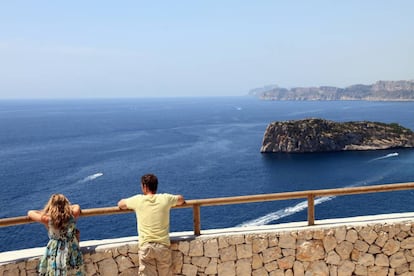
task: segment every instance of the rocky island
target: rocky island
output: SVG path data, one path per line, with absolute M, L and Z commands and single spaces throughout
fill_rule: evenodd
M 281 101 L 288 100 L 292 101 L 305 100 L 318 100 L 322 101 L 331 100 L 357 100 L 380 101 L 414 101 L 414 80 L 406 81 L 405 79 L 400 81 L 377 81 L 376 83 L 368 85 L 358 84 L 349 86 L 344 88 L 340 88 L 331 86 L 309 87 L 295 87 L 290 89 L 279 87 L 276 85 L 267 86 L 260 88 L 252 89 L 249 93 L 249 95 L 257 97 L 263 100 L 268 100 Z
M 309 119 L 273 122 L 268 125 L 264 134 L 261 153 L 280 152 L 296 153 L 315 152 L 342 151 L 359 150 L 372 150 L 398 148 L 409 148 L 414 147 L 414 132 L 395 123 L 385 124 L 387 123 L 365 121 L 351 122 L 337 122 L 316 118 Z

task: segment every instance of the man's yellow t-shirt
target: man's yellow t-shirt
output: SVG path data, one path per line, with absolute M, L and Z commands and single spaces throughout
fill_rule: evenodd
M 137 195 L 126 199 L 127 208 L 135 211 L 137 219 L 137 229 L 139 237 L 139 245 L 141 246 L 146 243 L 150 242 L 154 242 L 170 246 L 169 230 L 170 214 L 170 209 L 177 204 L 178 196 L 169 194 L 155 194 L 153 195 Z

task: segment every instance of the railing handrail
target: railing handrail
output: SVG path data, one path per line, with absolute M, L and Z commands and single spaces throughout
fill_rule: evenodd
M 187 200 L 184 205 L 173 207 L 174 208 L 193 208 L 194 234 L 196 235 L 200 235 L 200 227 L 201 223 L 200 214 L 200 206 L 211 206 L 235 204 L 272 201 L 303 198 L 307 198 L 308 202 L 308 225 L 314 225 L 314 199 L 316 197 L 359 194 L 396 191 L 414 189 L 414 182 L 407 182 L 405 183 L 401 183 L 377 185 L 327 189 L 286 192 L 266 194 L 262 194 L 238 196 L 213 198 L 201 199 Z M 82 209 L 81 217 L 118 214 L 133 212 L 132 210 L 122 210 L 117 207 L 104 207 L 100 208 Z M 21 217 L 5 218 L 0 219 L 0 227 L 2 227 L 32 223 L 28 216 L 19 216 Z

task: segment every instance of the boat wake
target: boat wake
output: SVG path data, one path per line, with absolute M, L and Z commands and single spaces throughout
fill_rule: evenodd
M 236 226 L 239 227 L 260 226 L 269 224 L 278 220 L 285 217 L 289 216 L 307 209 L 308 205 L 307 199 L 293 206 L 287 207 L 252 220 L 244 222 Z M 346 187 L 365 186 L 370 184 L 368 183 L 374 183 L 379 181 L 384 178 L 384 175 L 376 175 L 375 177 L 368 179 L 364 181 L 359 181 L 351 185 L 345 186 Z M 316 198 L 314 202 L 315 206 L 328 201 L 332 200 L 336 198 L 336 196 L 329 196 L 325 197 Z
M 103 176 L 103 173 L 99 172 L 100 173 L 96 173 L 88 176 L 81 180 L 80 182 L 83 183 L 94 180 L 95 179 L 99 177 Z
M 270 213 L 266 215 L 243 223 L 237 226 L 238 227 L 259 226 L 268 224 L 272 222 L 299 212 L 304 210 L 307 209 L 307 201 L 303 201 L 293 206 L 284 208 L 272 213 Z M 316 199 L 315 198 L 314 204 L 317 205 L 335 198 L 335 196 L 331 196 L 327 197 L 323 197 Z
M 387 155 L 372 159 L 371 161 L 370 159 L 370 162 L 380 160 L 389 158 L 396 157 L 400 154 L 396 152 L 393 153 L 387 154 Z

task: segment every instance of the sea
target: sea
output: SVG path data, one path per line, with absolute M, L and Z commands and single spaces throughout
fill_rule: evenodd
M 0 218 L 25 216 L 30 209 L 42 209 L 52 193 L 62 193 L 83 209 L 115 206 L 120 199 L 140 193 L 140 177 L 146 173 L 155 173 L 159 179 L 159 193 L 182 194 L 187 200 L 308 190 L 363 186 L 409 182 L 414 182 L 414 149 L 406 149 L 293 154 L 283 153 L 259 153 L 266 126 L 271 122 L 309 118 L 320 118 L 342 122 L 367 120 L 398 124 L 414 130 L 414 102 L 336 101 L 262 101 L 254 97 L 195 97 L 173 98 L 32 100 L 0 100 Z M 201 229 L 264 225 L 307 220 L 306 200 L 297 199 L 270 202 L 201 207 Z M 315 219 L 335 218 L 414 211 L 412 203 L 414 191 L 393 192 L 316 198 Z M 130 213 L 78 218 L 82 240 L 94 240 L 137 235 L 135 214 Z M 45 227 L 37 223 L 0 228 L 0 252 L 45 246 L 48 240 Z M 193 231 L 192 208 L 171 209 L 171 231 Z

